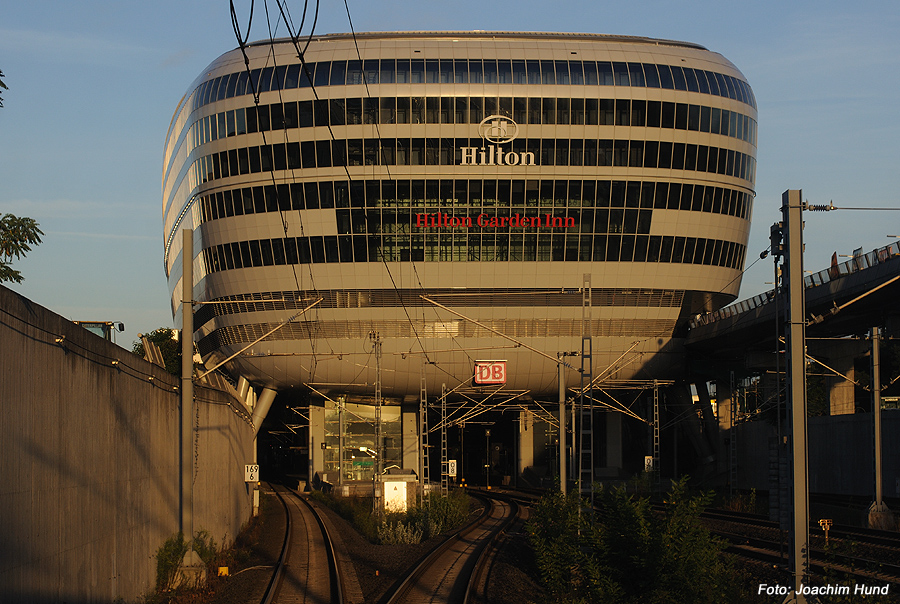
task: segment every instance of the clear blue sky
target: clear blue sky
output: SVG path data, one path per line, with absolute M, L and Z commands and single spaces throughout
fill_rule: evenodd
M 0 14 L 0 65 L 8 85 L 0 118 L 0 212 L 35 217 L 45 234 L 43 243 L 16 265 L 27 279 L 11 288 L 70 319 L 124 321 L 128 329 L 116 340 L 128 349 L 137 333 L 172 324 L 162 262 L 161 169 L 164 139 L 174 108 L 194 78 L 217 56 L 235 47 L 228 2 L 221 0 L 131 2 L 33 0 L 7 3 Z M 426 30 L 502 30 L 579 32 L 636 35 L 696 42 L 724 55 L 745 74 L 759 101 L 759 141 L 757 190 L 748 266 L 768 244 L 769 226 L 778 219 L 782 191 L 799 187 L 811 203 L 833 203 L 838 206 L 900 207 L 900 108 L 900 6 L 893 0 L 773 2 L 671 1 L 615 3 L 560 0 L 553 2 L 516 1 L 348 0 L 355 31 Z M 857 246 L 869 250 L 890 242 L 886 235 L 900 235 L 900 211 L 808 213 L 805 233 L 807 270 L 826 268 L 832 253 L 850 254 Z M 343 2 L 322 0 L 316 32 L 347 32 L 350 28 Z M 769 259 L 757 263 L 745 274 L 741 299 L 770 288 L 772 265 Z M 268 38 L 263 0 L 257 1 L 250 39 Z M 245 27 L 251 0 L 235 0 L 237 11 Z M 304 7 L 299 0 L 286 0 L 296 25 Z M 275 0 L 268 0 L 271 18 L 277 15 Z M 282 24 L 275 35 L 287 33 Z

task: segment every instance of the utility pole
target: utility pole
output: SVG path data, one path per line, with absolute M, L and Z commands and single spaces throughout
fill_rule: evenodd
M 371 331 L 370 336 L 374 344 L 374 348 L 376 364 L 375 391 L 375 451 L 373 487 L 373 503 L 377 514 L 381 512 L 381 500 L 382 478 L 381 473 L 383 465 L 383 457 L 384 453 L 382 429 L 382 380 L 381 371 L 382 345 L 380 334 L 376 331 Z
M 441 405 L 441 492 L 442 496 L 447 496 L 449 487 L 449 464 L 448 451 L 447 428 L 447 391 L 446 384 L 442 384 Z
M 875 499 L 868 510 L 868 523 L 871 528 L 887 529 L 893 525 L 893 515 L 883 500 L 882 463 L 882 433 L 881 390 L 880 361 L 880 342 L 881 336 L 879 327 L 872 327 L 871 331 L 872 349 L 871 355 L 872 373 L 874 446 Z
M 421 369 L 420 384 L 419 417 L 419 454 L 418 458 L 419 468 L 419 497 L 421 503 L 426 493 L 426 486 L 429 482 L 429 467 L 430 461 L 428 451 L 428 432 L 427 409 L 426 370 L 426 360 L 423 358 Z
M 582 339 L 581 362 L 581 385 L 579 447 L 579 467 L 578 472 L 581 495 L 589 491 L 590 507 L 594 502 L 594 454 L 593 417 L 594 413 L 593 398 L 592 325 L 592 299 L 591 274 L 586 272 L 583 276 L 582 297 Z
M 564 360 L 565 357 L 572 357 L 580 355 L 575 351 L 570 352 L 557 352 L 558 364 L 558 385 L 559 389 L 558 394 L 559 412 L 559 464 L 560 486 L 561 493 L 564 497 L 567 493 L 568 470 L 567 465 L 567 432 L 566 399 L 565 369 L 570 366 Z
M 565 381 L 564 364 L 563 360 L 565 353 L 561 352 L 557 355 L 559 360 L 558 367 L 559 399 L 558 397 L 559 409 L 559 462 L 560 484 L 560 492 L 565 497 L 567 493 L 566 443 L 566 421 L 565 398 Z
M 193 547 L 194 532 L 193 525 L 193 469 L 194 453 L 193 430 L 193 249 L 193 229 L 183 229 L 182 264 L 182 335 L 181 418 L 181 531 L 188 543 L 188 549 L 179 568 L 181 585 L 196 586 L 205 579 L 205 566 Z
M 338 471 L 339 475 L 338 480 L 339 491 L 342 496 L 344 495 L 344 468 L 345 446 L 345 410 L 346 396 L 342 395 L 337 398 L 338 409 L 339 425 L 338 452 Z
M 652 462 L 653 466 L 651 470 L 655 473 L 656 481 L 659 482 L 661 473 L 660 462 L 660 416 L 659 393 L 658 382 L 655 378 L 653 381 L 653 449 L 652 453 L 653 457 Z
M 794 576 L 795 589 L 789 600 L 798 604 L 807 604 L 806 596 L 799 592 L 802 584 L 808 585 L 809 565 L 808 461 L 805 336 L 806 325 L 802 234 L 804 205 L 801 190 L 788 190 L 783 193 L 782 206 L 785 239 L 784 262 L 787 268 L 785 276 L 788 305 L 787 329 L 788 380 L 788 392 L 790 404 L 790 428 L 793 463 L 793 488 L 792 547 L 791 570 Z

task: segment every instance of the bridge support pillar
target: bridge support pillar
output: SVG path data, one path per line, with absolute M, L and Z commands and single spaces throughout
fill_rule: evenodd
M 606 414 L 606 447 L 607 471 L 612 474 L 620 474 L 623 466 L 622 443 L 622 420 L 623 414 L 618 412 L 611 412 Z
M 518 453 L 517 473 L 521 476 L 525 471 L 525 469 L 534 465 L 535 455 L 535 429 L 534 414 L 530 411 L 524 410 L 519 412 L 518 433 L 519 446 L 517 447 Z
M 808 353 L 817 359 L 821 359 L 823 364 L 815 367 L 816 372 L 821 371 L 825 373 L 825 386 L 828 396 L 829 415 L 855 414 L 855 383 L 856 375 L 854 365 L 855 359 L 868 354 L 868 344 L 865 340 L 849 339 L 827 341 L 811 341 L 808 347 Z
M 826 379 L 829 396 L 829 405 L 830 415 L 855 414 L 855 385 L 850 381 L 855 379 L 854 359 L 852 354 L 831 358 L 834 369 L 841 373 L 849 379 L 839 376 L 832 376 Z
M 273 403 L 277 392 L 268 388 L 264 388 L 257 399 L 256 403 L 253 408 L 252 419 L 252 423 L 254 427 L 254 431 L 258 434 L 260 427 Z
M 309 408 L 309 449 L 308 480 L 309 488 L 311 491 L 314 477 L 318 472 L 320 474 L 324 472 L 324 450 L 321 445 L 325 442 L 325 407 L 320 405 L 310 404 Z
M 402 467 L 405 469 L 414 469 L 418 475 L 419 472 L 419 449 L 420 437 L 418 423 L 418 407 L 415 405 L 403 405 L 401 413 L 402 433 Z
M 734 434 L 733 418 L 735 414 L 731 411 L 735 403 L 730 376 L 716 380 L 716 412 L 718 427 L 716 450 L 720 453 L 717 458 L 717 473 L 723 474 L 729 470 L 729 463 L 735 463 L 725 451 L 733 451 L 726 443 L 730 444 Z

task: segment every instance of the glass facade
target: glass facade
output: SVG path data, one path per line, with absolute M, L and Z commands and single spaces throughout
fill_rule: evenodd
M 335 477 L 340 470 L 341 453 L 343 453 L 343 480 L 373 480 L 375 459 L 366 451 L 375 449 L 375 410 L 373 406 L 343 402 L 343 419 L 338 404 L 333 401 L 327 401 L 325 413 L 325 433 L 324 470 Z M 384 469 L 393 465 L 402 466 L 401 415 L 399 407 L 384 405 L 381 412 L 381 426 L 384 444 L 382 451 L 384 458 Z M 342 443 L 340 437 L 342 424 L 344 437 Z
M 462 148 L 485 149 L 482 139 L 424 138 L 398 139 L 364 139 L 305 141 L 237 148 L 200 157 L 193 163 L 190 175 L 192 183 L 202 184 L 228 177 L 290 170 L 369 165 L 396 166 L 453 166 L 462 164 Z M 530 152 L 540 166 L 623 167 L 681 170 L 722 175 L 749 181 L 755 180 L 755 160 L 752 156 L 730 149 L 681 142 L 629 140 L 518 139 L 512 146 L 512 152 L 520 156 Z
M 567 351 L 580 342 L 580 307 L 559 304 L 554 296 L 581 289 L 585 273 L 614 301 L 598 302 L 592 333 L 611 340 L 597 344 L 599 363 L 614 364 L 623 354 L 622 341 L 644 360 L 619 369 L 624 377 L 641 374 L 643 365 L 666 357 L 661 351 L 687 317 L 731 301 L 739 288 L 753 209 L 758 131 L 756 99 L 744 78 L 728 60 L 697 45 L 651 39 L 570 34 L 469 34 L 451 35 L 420 33 L 321 36 L 311 41 L 302 66 L 287 40 L 249 45 L 247 66 L 239 50 L 224 54 L 192 85 L 174 115 L 167 140 L 163 180 L 166 270 L 174 293 L 180 284 L 178 227 L 194 227 L 198 300 L 263 300 L 269 291 L 295 301 L 310 291 L 354 300 L 402 288 L 416 304 L 386 299 L 377 306 L 317 306 L 314 318 L 285 326 L 258 352 L 234 362 L 257 381 L 292 387 L 305 382 L 348 383 L 347 392 L 372 383 L 371 369 L 350 361 L 368 330 L 381 330 L 395 355 L 386 357 L 386 389 L 398 397 L 417 396 L 419 368 L 409 369 L 405 354 L 445 335 L 444 320 L 411 315 L 409 308 L 424 308 L 419 292 L 506 291 L 469 307 L 468 316 L 543 347 Z M 223 358 L 284 320 L 268 302 L 238 306 L 200 322 L 204 354 Z M 537 365 L 524 351 L 503 351 L 522 389 L 552 390 L 557 370 Z M 501 340 L 489 332 L 457 327 L 452 346 L 487 351 Z M 433 363 L 434 379 L 466 380 L 471 358 Z M 634 300 L 634 291 L 679 292 L 676 304 L 650 309 Z M 279 355 L 308 355 L 314 361 L 293 366 L 277 360 Z M 535 291 L 554 292 L 545 304 L 526 304 Z M 332 361 L 315 361 L 326 348 Z M 494 132 L 510 126 L 506 139 Z
M 324 126 L 410 124 L 478 124 L 488 116 L 499 115 L 506 116 L 523 125 L 630 126 L 709 133 L 737 139 L 756 145 L 757 127 L 756 120 L 741 112 L 690 103 L 633 99 L 593 98 L 474 97 L 384 97 L 380 98 L 345 98 L 314 100 L 244 107 L 221 112 L 201 118 L 190 127 L 188 134 L 192 149 L 223 138 L 261 132 L 280 131 Z
M 756 102 L 751 89 L 745 81 L 730 75 L 687 66 L 635 62 L 502 59 L 386 59 L 352 60 L 306 62 L 306 69 L 299 63 L 258 68 L 225 74 L 202 83 L 190 98 L 193 111 L 207 104 L 235 97 L 280 90 L 329 86 L 391 84 L 506 84 L 528 86 L 539 85 L 654 88 L 694 92 L 737 100 L 756 109 Z

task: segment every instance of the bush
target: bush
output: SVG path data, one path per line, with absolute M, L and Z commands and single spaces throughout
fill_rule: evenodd
M 179 532 L 166 540 L 156 553 L 157 563 L 157 591 L 165 591 L 171 588 L 184 558 L 188 551 L 188 544 L 184 537 L 183 533 Z M 209 565 L 215 558 L 218 552 L 216 544 L 207 531 L 201 529 L 195 536 L 193 547 L 205 565 Z
M 602 565 L 604 543 L 601 538 L 598 525 L 594 522 L 579 495 L 571 491 L 566 497 L 557 492 L 547 495 L 532 509 L 531 518 L 527 526 L 528 539 L 534 551 L 537 566 L 550 601 L 570 604 L 607 601 L 621 602 L 622 592 L 614 582 L 608 579 L 609 571 Z
M 417 544 L 422 541 L 423 533 L 421 529 L 409 524 L 405 524 L 401 519 L 394 521 L 387 520 L 379 524 L 378 529 L 378 541 L 382 544 Z
M 469 510 L 469 498 L 462 490 L 452 490 L 447 497 L 434 494 L 428 495 L 420 506 L 415 507 L 407 512 L 407 523 L 415 526 L 422 534 L 424 539 L 428 539 L 462 524 L 468 516 Z
M 175 535 L 167 539 L 164 543 L 158 550 L 156 555 L 157 561 L 157 580 L 156 585 L 158 591 L 164 591 L 170 588 L 173 583 L 178 569 L 189 548 L 182 532 L 180 532 Z
M 463 523 L 468 516 L 469 506 L 468 496 L 460 490 L 451 492 L 450 496 L 428 495 L 422 505 L 412 508 L 405 513 L 390 513 L 380 518 L 373 512 L 372 498 L 343 498 L 319 491 L 313 491 L 311 498 L 330 508 L 347 520 L 371 543 L 394 544 L 399 543 L 412 544 L 434 537 Z
M 546 496 L 534 509 L 528 528 L 529 540 L 534 550 L 541 577 L 551 602 L 617 602 L 639 604 L 708 604 L 741 601 L 739 577 L 721 554 L 725 544 L 713 537 L 700 523 L 699 515 L 712 497 L 708 494 L 689 496 L 685 478 L 672 486 L 664 515 L 653 514 L 648 499 L 629 496 L 624 489 L 601 489 L 596 497 L 597 512 L 587 509 L 578 494 Z
M 330 493 L 315 490 L 310 493 L 310 498 L 330 508 L 353 525 L 360 534 L 373 543 L 378 542 L 378 524 L 373 511 L 372 497 L 337 497 Z

